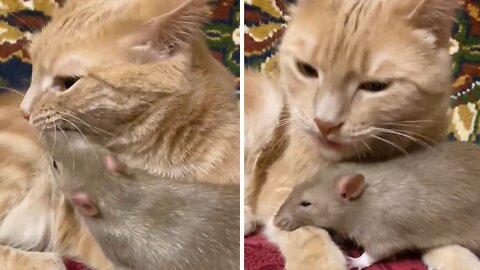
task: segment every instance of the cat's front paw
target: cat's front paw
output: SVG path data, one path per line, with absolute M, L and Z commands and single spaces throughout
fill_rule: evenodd
M 480 262 L 478 258 L 474 253 L 467 249 L 461 246 L 455 245 L 450 246 L 446 246 L 433 249 L 428 251 L 424 254 L 422 258 L 424 262 L 429 270 L 461 270 L 480 269 Z
M 34 261 L 32 265 L 34 268 L 31 269 L 54 270 L 66 270 L 63 260 L 58 254 L 54 253 L 48 253 L 44 252 L 46 253 L 36 253 L 38 254 Z
M 255 232 L 257 224 L 255 217 L 250 207 L 246 206 L 245 205 L 244 218 L 244 236 L 249 235 Z
M 12 249 L 10 254 L 5 260 L 0 262 L 0 270 L 40 270 L 66 270 L 63 260 L 58 254 L 46 252 L 31 252 L 19 250 Z

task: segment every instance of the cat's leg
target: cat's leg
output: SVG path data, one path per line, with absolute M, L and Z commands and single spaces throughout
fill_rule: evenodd
M 58 255 L 54 253 L 44 252 L 31 252 L 13 248 L 6 246 L 0 246 L 0 270 L 39 270 L 37 269 L 46 270 L 66 270 L 62 258 Z
M 463 270 L 480 269 L 480 262 L 476 255 L 469 250 L 463 247 L 456 245 L 446 246 L 429 250 L 424 254 L 422 258 L 424 262 L 430 270 Z
M 346 259 L 342 252 L 330 238 L 327 232 L 321 229 L 310 227 L 302 227 L 292 232 L 282 231 L 277 228 L 273 225 L 273 218 L 280 206 L 285 200 L 291 191 L 291 188 L 281 188 L 274 191 L 268 192 L 270 196 L 262 196 L 259 206 L 259 215 L 266 224 L 265 233 L 272 241 L 278 245 L 286 261 L 286 270 L 343 270 L 347 269 L 347 264 Z
M 303 227 L 291 232 L 281 231 L 273 227 L 272 221 L 267 224 L 268 235 L 279 247 L 286 261 L 286 270 L 343 270 L 347 269 L 347 264 L 345 256 L 329 237 L 327 232 L 320 229 L 309 227 Z
M 245 204 L 244 211 L 244 235 L 248 235 L 253 233 L 256 229 L 256 226 L 257 222 L 254 214 L 253 211 L 250 206 L 246 205 Z

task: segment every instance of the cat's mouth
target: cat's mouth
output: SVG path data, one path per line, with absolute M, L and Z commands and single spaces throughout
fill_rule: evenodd
M 319 137 L 319 141 L 322 145 L 335 150 L 340 150 L 345 148 L 349 146 L 349 144 L 344 143 L 328 139 L 323 137 Z

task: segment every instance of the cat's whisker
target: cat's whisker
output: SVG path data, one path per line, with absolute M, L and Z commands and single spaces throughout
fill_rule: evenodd
M 416 136 L 424 139 L 432 143 L 433 144 L 437 144 L 438 142 L 428 137 L 418 133 L 411 131 L 400 129 L 391 129 L 399 132 L 401 132 L 406 133 L 412 135 L 412 136 Z
M 266 154 L 265 159 L 268 160 L 275 149 L 278 146 L 284 142 L 289 136 L 289 135 L 290 134 L 286 133 L 268 150 L 270 151 Z M 295 128 L 297 129 L 291 130 L 294 131 L 299 128 Z
M 289 119 L 285 119 L 283 122 L 282 120 L 277 123 L 276 128 L 285 126 L 291 124 L 291 120 Z
M 62 128 L 59 125 L 59 130 L 63 133 L 67 140 L 70 147 L 70 148 L 72 155 L 72 171 L 75 172 L 75 153 L 73 145 L 70 140 L 69 138 Z
M 74 116 L 76 115 L 65 112 L 60 112 L 60 114 L 69 116 L 74 118 L 80 121 L 86 126 L 89 128 L 95 133 L 100 136 L 103 136 L 94 130 L 95 129 L 105 133 L 112 136 L 115 135 L 112 133 L 97 127 L 89 124 L 87 123 L 83 120 L 77 116 Z
M 289 134 L 286 132 L 272 147 L 271 146 L 268 152 L 267 154 L 266 152 L 265 159 L 268 160 L 273 152 L 277 146 L 279 146 L 282 142 L 283 144 L 283 141 L 287 139 Z
M 56 133 L 57 127 L 55 119 L 53 122 L 55 128 L 54 129 L 54 140 L 50 154 L 50 156 L 53 156 L 55 146 L 56 142 L 57 131 Z
M 388 129 L 374 127 L 372 128 L 381 132 L 389 134 L 394 135 L 400 136 L 408 139 L 418 144 L 424 146 L 422 147 L 428 148 L 435 151 L 435 150 L 432 146 L 425 142 L 419 139 L 413 137 L 409 135 L 403 133 Z
M 34 32 L 33 27 L 20 17 L 12 13 L 9 14 L 9 15 L 19 20 L 27 26 L 30 31 L 31 32 L 33 33 Z
M 408 121 L 399 121 L 395 123 L 442 123 L 441 121 L 429 120 L 410 120 Z
M 356 144 L 353 144 L 354 150 L 357 157 L 359 161 L 361 161 L 361 157 L 359 151 L 358 153 L 358 148 Z
M 0 108 L 0 112 L 20 112 L 20 109 L 15 109 L 11 110 L 3 108 Z
M 393 126 L 408 127 L 421 128 L 425 126 L 422 126 L 409 124 L 393 123 L 385 123 L 385 125 L 389 126 Z
M 359 140 L 362 142 L 372 155 L 373 157 L 374 153 L 372 149 L 364 139 Z
M 38 140 L 41 140 L 41 138 L 46 127 L 48 121 L 46 120 L 43 127 L 40 132 L 38 138 Z
M 22 92 L 11 88 L 1 86 L 0 89 L 3 89 L 17 94 L 23 97 L 25 96 Z
M 373 134 L 371 135 L 370 136 L 376 139 L 386 143 L 392 146 L 397 149 L 403 153 L 407 156 L 409 155 L 407 151 L 394 143 L 386 139 L 380 137 L 376 135 Z
M 61 120 L 65 121 L 70 124 L 82 135 L 85 142 L 91 146 L 91 150 L 95 155 L 96 156 L 98 161 L 100 162 L 101 160 L 98 156 L 96 152 L 95 153 L 95 149 L 91 144 L 87 138 L 81 130 L 72 122 L 65 118 L 61 117 Z

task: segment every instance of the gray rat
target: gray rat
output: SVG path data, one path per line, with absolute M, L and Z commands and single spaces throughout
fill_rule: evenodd
M 152 177 L 137 171 L 131 171 L 111 153 L 99 146 L 89 144 L 71 132 L 67 138 L 58 135 L 53 152 L 52 170 L 62 191 L 71 202 L 82 220 L 87 226 L 109 259 L 120 269 L 156 270 L 161 269 L 229 270 L 239 269 L 240 214 L 239 185 L 215 185 L 206 183 L 188 182 Z
M 274 224 L 281 229 L 291 231 L 301 226 L 315 226 L 334 231 L 355 241 L 365 248 L 365 253 L 357 259 L 349 258 L 350 267 L 362 269 L 398 253 L 410 250 L 424 250 L 441 246 L 457 244 L 476 252 L 480 251 L 480 151 L 480 147 L 470 143 L 445 142 L 437 145 L 432 149 L 420 150 L 405 156 L 378 163 L 340 163 L 324 169 L 312 179 L 294 188 L 291 194 L 279 210 L 274 219 Z

